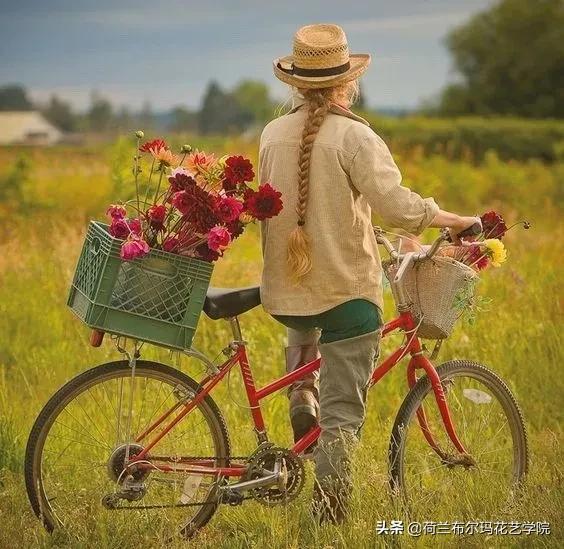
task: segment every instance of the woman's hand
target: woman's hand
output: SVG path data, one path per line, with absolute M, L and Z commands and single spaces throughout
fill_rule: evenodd
M 475 216 L 463 216 L 442 210 L 439 210 L 438 214 L 434 218 L 430 226 L 438 228 L 447 228 L 449 229 L 452 241 L 456 245 L 460 245 L 460 240 L 457 235 L 476 223 L 481 223 L 480 218 Z

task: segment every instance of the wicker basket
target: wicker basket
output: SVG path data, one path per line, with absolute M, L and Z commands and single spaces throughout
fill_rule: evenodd
M 68 304 L 77 316 L 92 328 L 109 333 L 125 336 L 173 349 L 186 349 L 190 348 L 203 307 L 213 268 L 212 264 L 196 259 L 152 249 L 147 256 L 131 261 L 121 261 L 120 256 L 121 241 L 109 235 L 107 225 L 91 221 L 88 230 L 69 294 Z
M 420 324 L 417 333 L 419 337 L 427 339 L 444 339 L 450 335 L 455 324 L 465 308 L 472 300 L 474 293 L 474 286 L 478 279 L 477 273 L 471 268 L 449 257 L 436 257 L 416 262 L 405 274 L 402 280 L 405 296 L 416 322 Z M 387 278 L 391 283 L 396 274 L 398 266 L 395 262 L 389 261 L 382 264 Z M 392 292 L 397 306 L 399 300 L 396 290 L 392 284 Z

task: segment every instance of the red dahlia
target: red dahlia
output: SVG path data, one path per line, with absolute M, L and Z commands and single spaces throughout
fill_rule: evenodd
M 267 183 L 260 186 L 257 192 L 252 191 L 248 193 L 245 199 L 245 207 L 248 212 L 258 220 L 262 220 L 276 216 L 283 209 L 283 204 L 281 198 L 282 194 L 272 187 L 270 184 Z
M 485 238 L 501 239 L 505 234 L 507 230 L 507 227 L 503 219 L 496 211 L 490 211 L 481 216 L 481 220 L 483 229 L 483 233 Z
M 160 204 L 151 206 L 147 211 L 147 217 L 152 228 L 157 230 L 161 230 L 164 226 L 164 222 L 166 215 L 166 206 Z
M 207 243 L 204 243 L 195 248 L 196 252 L 198 258 L 208 262 L 213 262 L 217 260 L 221 255 L 219 252 L 212 250 L 208 247 Z
M 488 257 L 485 255 L 483 250 L 478 245 L 470 246 L 466 257 L 464 261 L 467 265 L 470 265 L 474 267 L 478 270 L 482 270 L 486 268 L 488 264 Z
M 192 177 L 186 174 L 181 173 L 177 173 L 174 177 L 169 177 L 170 189 L 173 194 L 177 192 L 193 186 L 197 185 L 196 180 Z
M 152 150 L 157 150 L 157 151 L 161 149 L 166 148 L 166 144 L 164 140 L 160 139 L 154 139 L 156 140 L 149 141 L 143 144 L 139 149 L 142 152 L 149 152 Z
M 227 158 L 225 162 L 224 177 L 225 175 L 224 184 L 225 190 L 232 190 L 236 188 L 236 186 L 245 182 L 249 182 L 253 180 L 255 175 L 253 169 L 252 163 L 247 159 L 242 156 L 232 156 Z
M 217 197 L 209 193 L 197 186 L 193 186 L 174 194 L 172 201 L 173 206 L 177 208 L 183 215 L 183 221 L 192 225 L 196 232 L 201 233 L 205 233 L 219 222 L 216 212 Z

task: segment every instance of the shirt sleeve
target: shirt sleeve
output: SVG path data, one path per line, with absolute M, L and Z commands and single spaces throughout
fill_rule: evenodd
M 401 228 L 413 234 L 419 234 L 430 224 L 438 212 L 439 207 L 432 198 L 423 199 L 420 195 L 401 185 L 402 176 L 387 146 L 379 136 L 373 134 L 364 140 L 353 158 L 349 173 L 352 184 L 365 198 L 374 212 L 390 226 Z

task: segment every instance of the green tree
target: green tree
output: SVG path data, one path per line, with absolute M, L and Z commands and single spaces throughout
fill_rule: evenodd
M 27 92 L 23 86 L 14 84 L 4 86 L 0 87 L 0 111 L 25 111 L 33 109 L 33 105 L 27 96 Z
M 91 105 L 87 115 L 88 121 L 89 129 L 93 131 L 106 131 L 110 129 L 113 121 L 113 109 L 111 103 L 96 93 L 92 93 Z
M 55 95 L 51 96 L 49 103 L 42 109 L 43 115 L 53 124 L 63 131 L 70 132 L 76 130 L 77 124 L 77 116 L 73 113 L 71 105 L 67 102 L 60 99 Z
M 462 82 L 444 89 L 439 110 L 446 114 L 474 113 L 481 114 L 499 113 L 535 117 L 564 117 L 564 1 L 558 0 L 501 0 L 490 9 L 475 16 L 467 23 L 455 29 L 447 36 L 447 45 L 453 56 L 455 66 L 462 77 Z
M 202 101 L 202 105 L 198 113 L 198 126 L 199 130 L 202 134 L 223 133 L 230 133 L 243 130 L 253 121 L 253 114 L 249 111 L 241 107 L 233 94 L 224 92 L 218 84 L 212 81 L 207 88 Z
M 254 122 L 262 124 L 269 121 L 273 118 L 274 112 L 274 105 L 269 94 L 269 88 L 263 83 L 259 81 L 249 80 L 244 80 L 237 85 L 232 93 L 239 106 L 245 111 L 253 114 Z
M 170 114 L 171 120 L 171 130 L 177 132 L 188 132 L 197 130 L 198 126 L 198 117 L 197 113 L 182 106 L 177 106 L 172 109 Z

